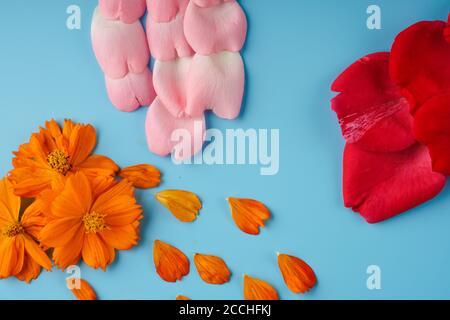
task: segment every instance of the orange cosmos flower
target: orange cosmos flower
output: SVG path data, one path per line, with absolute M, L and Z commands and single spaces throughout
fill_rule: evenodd
M 20 146 L 18 151 L 14 153 L 13 164 L 14 168 L 10 173 L 9 178 L 13 182 L 16 195 L 33 198 L 37 196 L 44 190 L 61 186 L 67 176 L 80 171 L 90 177 L 101 176 L 114 176 L 119 169 L 117 165 L 109 158 L 98 155 L 91 155 L 96 143 L 96 132 L 93 126 L 74 123 L 70 120 L 65 120 L 62 130 L 54 119 L 45 123 L 45 128 L 40 128 L 40 132 L 32 134 L 29 142 Z
M 5 178 L 0 181 L 0 278 L 6 278 L 12 276 L 16 276 L 19 280 L 28 282 L 37 278 L 42 266 L 47 270 L 51 269 L 52 265 L 50 260 L 44 251 L 40 248 L 35 239 L 43 226 L 45 218 L 40 210 L 38 202 L 33 203 L 22 212 L 21 207 L 23 204 L 21 198 L 14 195 L 13 188 L 9 180 Z
M 49 214 L 49 221 L 40 233 L 40 239 L 44 245 L 54 248 L 53 257 L 56 264 L 63 269 L 78 262 L 82 258 L 86 264 L 94 268 L 100 268 L 104 269 L 115 260 L 115 250 L 128 250 L 137 244 L 139 221 L 142 217 L 142 210 L 140 205 L 136 203 L 134 196 L 134 189 L 129 181 L 124 180 L 118 183 L 113 178 L 108 178 L 89 180 L 84 173 L 79 172 L 69 176 L 61 193 L 54 198 Z

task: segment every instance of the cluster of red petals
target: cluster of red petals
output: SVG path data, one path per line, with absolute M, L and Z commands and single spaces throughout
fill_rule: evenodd
M 437 21 L 416 23 L 399 34 L 396 38 L 391 51 L 371 54 L 360 59 L 348 67 L 333 83 L 332 90 L 339 94 L 332 100 L 332 109 L 336 112 L 346 143 L 343 162 L 343 185 L 344 205 L 361 214 L 370 224 L 383 221 L 421 204 L 435 197 L 445 186 L 445 176 L 450 174 L 450 15 L 449 22 Z

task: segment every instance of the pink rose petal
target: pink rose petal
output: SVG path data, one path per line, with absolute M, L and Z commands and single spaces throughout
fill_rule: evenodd
M 223 51 L 228 51 L 237 52 L 241 50 L 245 41 L 247 29 L 247 22 L 245 14 L 239 4 L 235 1 L 225 2 L 215 6 L 203 8 L 191 1 L 189 4 L 185 14 L 184 27 L 186 37 L 193 50 L 200 54 L 207 55 Z
M 239 115 L 243 98 L 245 79 L 244 65 L 240 53 L 222 52 L 208 56 L 197 55 L 168 62 L 156 61 L 154 68 L 154 84 L 156 92 L 167 108 L 175 117 L 182 117 L 187 115 L 193 117 L 200 117 L 205 110 L 211 110 L 218 116 L 225 119 L 234 119 Z
M 111 79 L 105 76 L 106 86 L 109 98 L 115 107 L 122 111 L 128 112 L 136 110 L 140 106 L 147 106 L 151 104 L 156 95 L 153 87 L 152 74 L 150 70 L 147 67 L 142 73 L 138 74 L 130 73 L 122 79 Z
M 185 160 L 190 158 L 197 153 L 202 150 L 202 146 L 205 138 L 205 119 L 203 115 L 198 118 L 177 118 L 171 115 L 167 110 L 158 96 L 148 110 L 146 122 L 146 132 L 149 149 L 156 154 L 161 156 L 165 156 L 174 152 L 173 158 L 178 161 Z M 177 152 L 180 148 L 182 152 Z
M 216 6 L 225 2 L 232 2 L 236 0 L 192 0 L 196 5 L 203 8 L 207 7 Z
M 149 14 L 153 20 L 153 21 L 158 22 L 168 22 L 174 19 L 180 11 L 184 12 L 190 0 L 147 0 L 147 6 Z
M 149 14 L 147 20 L 147 37 L 150 49 L 154 58 L 158 60 L 173 60 L 179 57 L 184 57 L 193 55 L 194 53 L 187 41 L 185 37 L 183 27 L 184 13 L 180 11 L 175 18 L 168 22 L 155 22 Z
M 97 59 L 104 73 L 111 79 L 119 79 L 124 77 L 129 73 L 142 73 L 147 66 L 150 58 L 150 54 L 143 27 L 139 21 L 131 24 L 126 24 L 120 21 L 106 20 L 97 8 L 94 14 L 92 24 L 91 33 L 93 49 Z
M 102 14 L 106 19 L 113 20 L 120 20 L 125 23 L 133 23 L 140 19 L 139 18 L 143 16 L 146 10 L 146 0 L 99 0 L 99 7 Z

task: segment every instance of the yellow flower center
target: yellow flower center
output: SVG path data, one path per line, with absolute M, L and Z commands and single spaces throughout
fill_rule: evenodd
M 95 233 L 103 231 L 106 227 L 104 218 L 105 216 L 96 212 L 92 212 L 84 215 L 83 220 L 84 225 L 86 234 L 87 233 Z
M 22 225 L 20 223 L 16 222 L 9 225 L 2 231 L 3 236 L 11 238 L 23 233 L 24 233 L 24 229 Z
M 70 163 L 70 158 L 64 151 L 60 150 L 56 150 L 52 152 L 47 156 L 47 161 L 51 168 L 56 171 L 63 175 L 65 175 L 70 171 L 72 167 Z

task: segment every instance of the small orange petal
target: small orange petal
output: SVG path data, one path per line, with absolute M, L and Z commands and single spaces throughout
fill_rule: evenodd
M 280 300 L 277 292 L 271 285 L 266 282 L 256 278 L 249 277 L 248 275 L 244 275 L 244 300 Z
M 176 298 L 176 300 L 191 300 L 191 299 L 185 296 L 181 295 L 177 295 Z
M 231 210 L 233 219 L 238 227 L 244 232 L 253 235 L 258 235 L 260 232 L 260 227 L 264 227 L 264 222 L 270 218 L 270 212 L 266 206 L 260 202 L 255 200 L 250 199 L 246 199 L 234 198 L 231 197 L 227 199 L 230 205 Z
M 213 284 L 222 284 L 227 283 L 230 279 L 231 273 L 223 259 L 219 257 L 209 255 L 195 254 L 194 258 L 194 262 L 196 266 L 198 272 L 200 276 L 206 283 Z
M 94 290 L 90 285 L 89 283 L 82 279 L 80 279 L 79 283 L 80 287 L 78 288 L 70 288 L 71 285 L 74 285 L 68 282 L 72 279 L 67 279 L 69 288 L 78 300 L 97 300 L 97 298 L 96 294 Z
M 188 274 L 190 269 L 189 260 L 185 254 L 178 249 L 170 245 L 159 240 L 154 241 L 154 249 L 153 254 L 154 258 L 154 262 L 157 272 L 162 279 L 168 282 L 175 282 L 181 279 Z
M 132 182 L 133 186 L 137 188 L 144 189 L 154 188 L 160 185 L 160 181 L 161 174 L 159 170 L 155 167 L 151 165 L 145 164 L 140 164 L 142 165 L 137 165 L 124 168 L 120 171 L 119 176 Z
M 304 293 L 308 291 L 314 287 L 317 281 L 315 274 L 311 267 L 307 263 L 300 259 L 296 257 L 284 254 L 278 254 L 278 262 L 280 270 L 283 276 L 285 282 L 288 287 L 292 292 L 297 293 Z
M 197 195 L 191 192 L 180 190 L 166 190 L 160 192 L 156 194 L 156 199 L 161 203 L 179 220 L 183 222 L 192 222 L 196 219 L 199 212 L 203 205 Z

